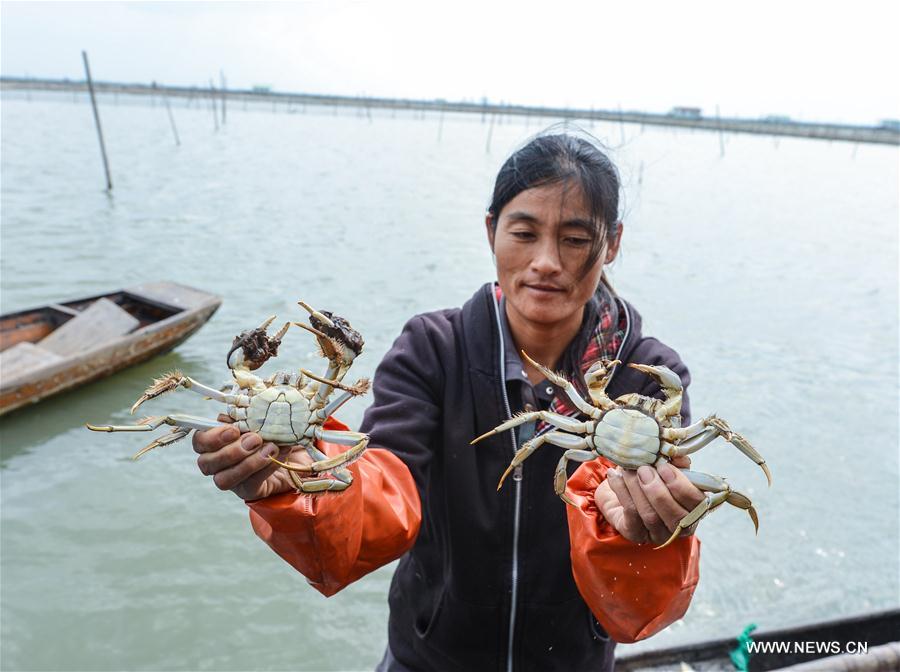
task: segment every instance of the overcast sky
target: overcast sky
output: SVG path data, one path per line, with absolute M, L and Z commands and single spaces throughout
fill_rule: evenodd
M 0 2 L 0 71 L 6 76 L 84 78 L 79 51 L 88 50 L 95 80 L 206 85 L 223 70 L 230 88 L 246 88 L 259 84 L 281 91 L 400 97 L 462 99 L 572 107 L 666 111 L 676 105 L 702 107 L 705 113 L 739 116 L 782 114 L 799 119 L 865 123 L 900 117 L 900 4 L 897 0 L 809 1 L 679 1 L 509 2 L 337 1 L 327 2 L 237 3 L 128 2 L 124 3 Z

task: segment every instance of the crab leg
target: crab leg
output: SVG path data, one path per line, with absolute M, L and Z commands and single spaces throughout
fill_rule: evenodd
M 361 378 L 352 386 L 345 385 L 338 380 L 318 376 L 305 369 L 301 369 L 302 374 L 326 386 L 329 390 L 325 397 L 331 394 L 334 389 L 340 389 L 350 393 L 355 396 L 364 394 L 369 390 L 370 384 L 368 378 Z M 319 388 L 320 392 L 327 388 Z
M 114 425 L 97 425 L 85 424 L 89 430 L 104 432 L 137 432 L 152 431 L 164 424 L 175 426 L 171 433 L 155 440 L 143 448 L 133 456 L 135 460 L 154 448 L 170 444 L 185 437 L 195 429 L 205 430 L 225 424 L 220 422 L 183 414 L 177 414 L 168 416 L 152 416 L 144 419 L 139 423 L 135 425 L 118 426 Z
M 312 379 L 320 383 L 316 391 L 316 394 L 313 400 L 313 404 L 319 406 L 326 403 L 326 401 L 333 392 L 335 388 L 342 389 L 349 391 L 347 387 L 341 385 L 340 381 L 344 376 L 348 370 L 338 366 L 329 360 L 330 363 L 323 377 L 316 376 L 309 372 L 304 370 L 303 373 Z
M 331 474 L 337 479 L 345 483 L 349 486 L 352 482 L 352 476 L 348 469 L 341 467 L 337 467 L 331 470 Z M 328 456 L 314 445 L 311 441 L 308 445 L 304 444 L 307 452 L 314 461 L 315 462 L 327 460 Z
M 346 392 L 336 399 L 332 401 L 326 406 L 320 409 L 315 412 L 316 417 L 322 420 L 326 419 L 339 409 L 342 405 L 355 396 L 357 395 L 350 391 Z
M 365 394 L 370 389 L 370 381 L 366 378 L 361 378 L 352 386 L 345 385 L 338 380 L 320 377 L 305 369 L 301 369 L 301 373 L 312 380 L 322 384 L 317 388 L 315 397 L 310 402 L 312 409 L 321 409 L 335 389 L 341 389 L 353 396 Z M 338 406 L 342 404 L 347 400 L 342 397 L 343 401 Z M 329 371 L 333 370 L 329 367 Z
M 192 430 L 180 427 L 174 427 L 170 433 L 155 440 L 137 452 L 131 459 L 137 460 L 146 453 L 158 447 L 168 445 L 184 438 L 189 435 Z
M 591 445 L 587 437 L 578 437 L 560 432 L 548 432 L 524 443 L 516 453 L 513 459 L 501 477 L 497 487 L 499 491 L 508 475 L 535 451 L 545 443 L 547 443 L 568 449 L 590 449 Z M 597 454 L 592 453 L 595 458 Z
M 670 441 L 683 441 L 699 434 L 708 428 L 704 420 L 700 420 L 686 427 L 676 428 L 664 428 L 662 431 L 662 439 Z
M 570 460 L 581 462 L 586 462 L 598 457 L 592 450 L 568 449 L 563 455 L 558 463 L 554 476 L 554 491 L 563 501 L 570 505 L 577 506 L 575 502 L 566 494 L 565 488 L 568 477 L 567 472 L 567 465 Z
M 772 479 L 770 471 L 764 459 L 758 451 L 741 435 L 732 431 L 725 421 L 719 418 L 711 417 L 705 421 L 712 427 L 717 428 L 725 439 L 760 467 L 766 476 L 768 484 L 771 488 Z
M 175 370 L 155 379 L 151 385 L 135 403 L 131 408 L 132 415 L 140 405 L 147 401 L 182 387 L 196 393 L 224 403 L 239 405 L 249 405 L 249 397 L 242 395 L 227 394 L 202 384 L 192 378 L 185 376 L 179 371 Z
M 316 474 L 349 464 L 359 458 L 366 449 L 369 439 L 368 435 L 356 432 L 336 430 L 325 430 L 316 426 L 315 437 L 320 440 L 336 443 L 342 445 L 351 445 L 350 449 L 334 457 L 314 462 L 309 465 L 293 464 L 282 462 L 272 457 L 268 458 L 289 471 L 308 474 Z
M 680 429 L 669 428 L 662 431 L 662 439 L 676 442 L 684 438 L 685 434 L 698 437 L 696 443 L 682 440 L 677 446 L 678 451 L 687 447 L 687 452 L 680 452 L 677 454 L 687 454 L 703 446 L 717 436 L 721 436 L 733 445 L 746 456 L 757 464 L 763 471 L 770 487 L 772 482 L 771 474 L 763 456 L 741 435 L 732 431 L 725 421 L 715 416 L 710 416 L 686 428 Z M 701 431 L 695 431 L 698 426 L 706 427 Z M 712 438 L 706 438 L 708 432 L 712 432 Z
M 542 420 L 560 429 L 574 433 L 588 434 L 594 431 L 594 423 L 590 421 L 581 422 L 567 416 L 547 411 L 536 411 L 532 412 L 521 413 L 516 416 L 470 442 L 470 446 L 492 435 L 503 432 L 528 422 Z
M 138 424 L 121 426 L 115 425 L 96 425 L 86 424 L 87 428 L 93 431 L 106 432 L 136 432 L 151 431 L 165 424 L 176 426 L 191 430 L 197 429 L 202 430 L 210 429 L 225 424 L 217 421 L 184 414 L 174 414 L 167 416 L 150 416 Z
M 696 472 L 685 469 L 680 469 L 690 482 L 699 489 L 707 493 L 706 498 L 697 505 L 688 515 L 681 519 L 669 539 L 654 550 L 667 546 L 685 530 L 723 503 L 727 502 L 736 507 L 747 511 L 753 521 L 757 534 L 759 525 L 757 514 L 750 499 L 742 493 L 733 490 L 724 479 L 700 472 Z
M 661 451 L 669 457 L 675 457 L 688 455 L 706 446 L 719 436 L 719 432 L 712 428 L 707 429 L 691 438 L 674 445 L 669 443 L 664 442 Z
M 298 491 L 306 493 L 314 493 L 328 491 L 341 491 L 347 489 L 351 483 L 339 480 L 327 478 L 309 479 L 302 479 L 292 471 L 287 472 L 293 484 Z
M 532 359 L 523 349 L 521 353 L 523 357 L 543 374 L 546 378 L 559 387 L 563 389 L 576 408 L 586 415 L 596 419 L 600 417 L 602 411 L 585 401 L 580 395 L 570 381 Z M 604 395 L 602 396 L 609 402 L 608 405 L 602 408 L 612 408 L 616 405 Z

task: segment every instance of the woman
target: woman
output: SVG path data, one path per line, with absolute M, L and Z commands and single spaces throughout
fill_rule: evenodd
M 326 596 L 401 555 L 390 589 L 389 646 L 379 670 L 612 669 L 614 640 L 633 641 L 653 634 L 684 614 L 696 583 L 699 542 L 688 536 L 656 551 L 704 495 L 668 464 L 631 471 L 612 469 L 598 459 L 582 464 L 567 482 L 575 506 L 567 506 L 553 493 L 552 478 L 560 453 L 547 446 L 531 455 L 498 493 L 496 484 L 519 446 L 548 427 L 528 423 L 470 446 L 470 442 L 521 411 L 548 409 L 574 415 L 566 396 L 518 353 L 562 371 L 573 381 L 598 357 L 670 367 L 688 385 L 689 373 L 673 350 L 641 334 L 640 314 L 608 288 L 602 269 L 616 258 L 623 229 L 618 217 L 619 179 L 613 164 L 593 143 L 568 133 L 539 136 L 511 156 L 499 171 L 486 221 L 487 238 L 495 256 L 498 282 L 482 286 L 464 306 L 411 318 L 374 377 L 374 401 L 359 430 L 371 435 L 370 448 L 354 466 L 354 486 L 343 492 L 318 496 L 300 495 L 266 458 L 279 453 L 275 446 L 226 426 L 194 435 L 201 471 L 248 502 L 254 531 Z M 634 369 L 618 366 L 607 388 L 611 397 L 630 392 L 659 395 L 657 382 Z M 689 421 L 686 397 L 682 415 Z

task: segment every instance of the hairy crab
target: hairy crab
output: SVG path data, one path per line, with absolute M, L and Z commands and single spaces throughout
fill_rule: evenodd
M 626 469 L 633 469 L 693 453 L 721 436 L 761 467 L 771 486 L 771 474 L 763 458 L 743 436 L 732 431 L 725 421 L 713 415 L 685 427 L 679 427 L 683 388 L 679 376 L 666 367 L 629 363 L 630 367 L 646 373 L 658 381 L 665 397 L 661 400 L 633 393 L 621 396 L 614 400 L 607 396 L 605 389 L 619 360 L 599 360 L 589 367 L 584 376 L 591 402 L 585 401 L 569 380 L 532 360 L 523 350 L 522 355 L 549 380 L 563 389 L 579 411 L 589 418 L 585 421 L 547 411 L 522 413 L 472 441 L 472 445 L 487 437 L 529 422 L 542 420 L 560 430 L 541 434 L 523 444 L 500 479 L 498 491 L 507 476 L 546 442 L 566 449 L 555 470 L 554 490 L 566 503 L 575 504 L 566 494 L 567 464 L 571 461 L 585 462 L 601 456 Z M 758 531 L 758 517 L 749 497 L 735 490 L 722 478 L 699 472 L 680 469 L 690 482 L 706 494 L 706 498 L 680 521 L 669 539 L 657 548 L 667 546 L 686 529 L 725 502 L 747 511 Z
M 352 484 L 352 476 L 345 467 L 364 453 L 369 436 L 358 432 L 323 429 L 325 420 L 351 398 L 365 393 L 369 388 L 369 380 L 361 379 L 350 387 L 341 382 L 364 346 L 362 336 L 344 319 L 326 311 L 319 312 L 301 301 L 300 305 L 310 314 L 310 325 L 289 321 L 272 337 L 266 331 L 276 316 L 269 317 L 260 327 L 243 332 L 235 338 L 226 360 L 234 380 L 229 391 L 213 389 L 175 370 L 155 380 L 131 408 L 132 414 L 144 402 L 181 387 L 225 404 L 227 413 L 242 433 L 257 432 L 262 439 L 283 446 L 300 444 L 314 461 L 309 466 L 270 459 L 286 470 L 298 492 L 340 491 Z M 321 353 L 330 364 L 322 377 L 302 369 L 297 373 L 278 372 L 264 380 L 252 372 L 277 355 L 278 347 L 291 325 L 305 329 L 315 335 Z M 187 436 L 194 430 L 206 430 L 226 423 L 184 414 L 146 417 L 134 425 L 86 425 L 92 431 L 152 431 L 165 424 L 174 426 L 170 433 L 156 439 L 136 454 L 135 459 L 157 447 L 170 444 Z M 330 458 L 315 446 L 316 439 L 351 447 L 347 451 Z M 329 402 L 334 390 L 340 390 L 344 393 Z

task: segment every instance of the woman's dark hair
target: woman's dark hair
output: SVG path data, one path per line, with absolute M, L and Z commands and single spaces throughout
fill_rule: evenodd
M 567 125 L 555 125 L 532 139 L 508 158 L 497 175 L 489 211 L 495 232 L 502 209 L 520 193 L 528 189 L 561 183 L 565 188 L 580 187 L 586 201 L 593 226 L 591 248 L 581 271 L 585 275 L 597 261 L 607 241 L 613 242 L 619 230 L 619 205 L 620 179 L 618 171 L 597 140 L 585 132 Z M 599 319 L 596 301 L 586 303 L 580 335 L 567 347 L 558 364 L 559 369 L 566 374 L 582 394 L 588 393 L 581 372 L 581 359 Z M 604 272 L 600 281 L 612 297 L 615 293 Z
M 604 246 L 605 239 L 614 240 L 618 230 L 618 219 L 620 179 L 616 167 L 599 147 L 599 143 L 569 132 L 559 132 L 554 126 L 515 151 L 504 163 L 497 176 L 488 212 L 492 215 L 492 225 L 495 231 L 502 210 L 515 196 L 528 189 L 555 184 L 580 187 L 588 206 L 594 228 L 591 249 L 581 272 L 586 273 L 596 262 Z

